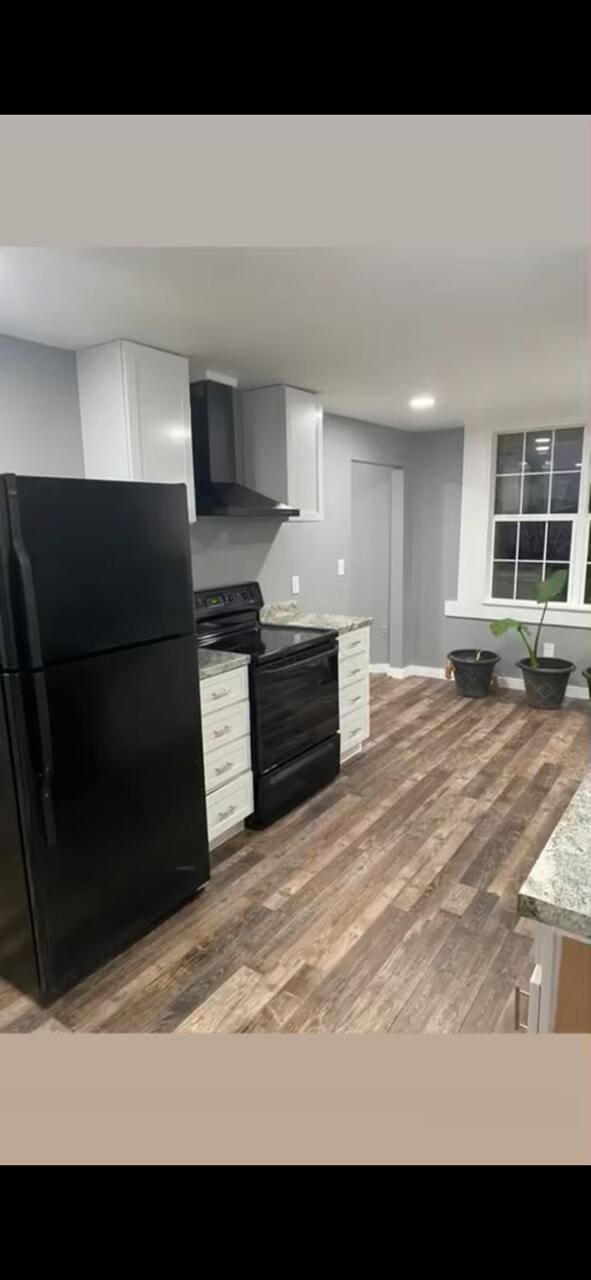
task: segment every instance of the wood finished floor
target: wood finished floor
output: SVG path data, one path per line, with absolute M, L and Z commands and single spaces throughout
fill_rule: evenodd
M 46 1011 L 0 981 L 0 1030 L 7 1032 L 434 1032 L 488 1032 L 510 1028 L 513 988 L 531 969 L 531 926 L 516 915 L 516 892 L 574 792 L 589 760 L 591 711 L 584 701 L 547 713 L 527 709 L 521 696 L 503 691 L 483 702 L 458 698 L 453 685 L 430 679 L 393 680 L 379 675 L 371 680 L 372 736 L 363 753 L 344 766 L 336 783 L 264 833 L 242 832 L 215 854 L 211 883 L 198 898 Z

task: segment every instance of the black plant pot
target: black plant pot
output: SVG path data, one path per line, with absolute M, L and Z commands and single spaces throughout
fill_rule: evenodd
M 572 662 L 554 658 L 539 658 L 535 668 L 531 667 L 528 659 L 522 659 L 517 664 L 523 673 L 527 705 L 540 709 L 558 709 L 562 705 L 570 676 L 576 668 Z
M 587 667 L 589 668 L 584 669 L 582 673 L 583 677 L 586 679 L 588 687 L 589 693 L 590 698 L 591 696 L 591 667 Z
M 489 695 L 494 668 L 499 660 L 499 655 L 491 651 L 470 649 L 452 651 L 446 656 L 453 666 L 457 691 L 460 696 L 476 698 L 482 698 Z

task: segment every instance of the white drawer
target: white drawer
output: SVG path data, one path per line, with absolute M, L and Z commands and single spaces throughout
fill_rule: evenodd
M 340 660 L 339 663 L 339 685 L 340 689 L 367 676 L 369 670 L 367 653 L 359 653 Z
M 248 701 L 242 701 L 223 710 L 208 713 L 202 717 L 202 737 L 206 764 L 209 753 L 250 734 L 250 710 Z
M 369 627 L 364 627 L 339 635 L 339 655 L 340 659 L 344 659 L 354 655 L 366 654 L 369 659 Z
M 241 667 L 216 676 L 207 677 L 201 681 L 200 691 L 202 714 L 205 715 L 248 698 L 248 679 L 246 667 Z
M 249 737 L 244 737 L 226 746 L 222 746 L 215 750 L 208 753 L 204 763 L 206 793 L 209 793 L 251 770 L 251 746 Z
M 355 710 L 361 710 L 365 708 L 369 705 L 369 678 L 367 674 L 360 679 L 358 677 L 355 682 L 347 685 L 339 690 L 339 715 L 341 720 Z
M 223 786 L 206 798 L 208 833 L 210 843 L 252 813 L 253 809 L 253 774 L 249 771 L 238 779 Z
M 343 717 L 340 722 L 340 749 L 342 758 L 352 749 L 369 737 L 369 706 L 365 705 Z

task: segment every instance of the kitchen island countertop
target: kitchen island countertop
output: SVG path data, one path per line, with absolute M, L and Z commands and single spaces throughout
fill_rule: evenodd
M 371 625 L 373 619 L 369 617 L 358 617 L 336 614 L 316 612 L 307 612 L 300 609 L 294 600 L 264 605 L 260 613 L 260 619 L 263 624 L 287 626 L 305 627 L 334 630 L 341 634 Z
M 591 943 L 591 768 L 583 778 L 578 788 L 520 890 L 518 897 L 518 907 L 520 914 Z

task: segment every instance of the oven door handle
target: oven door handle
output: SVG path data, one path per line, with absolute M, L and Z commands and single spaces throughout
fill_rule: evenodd
M 295 653 L 288 656 L 282 655 L 269 662 L 256 665 L 255 669 L 257 676 L 266 673 L 272 673 L 296 667 L 303 667 L 311 665 L 322 659 L 331 658 L 338 659 L 338 644 L 332 644 L 311 651 L 307 650 L 300 654 Z

